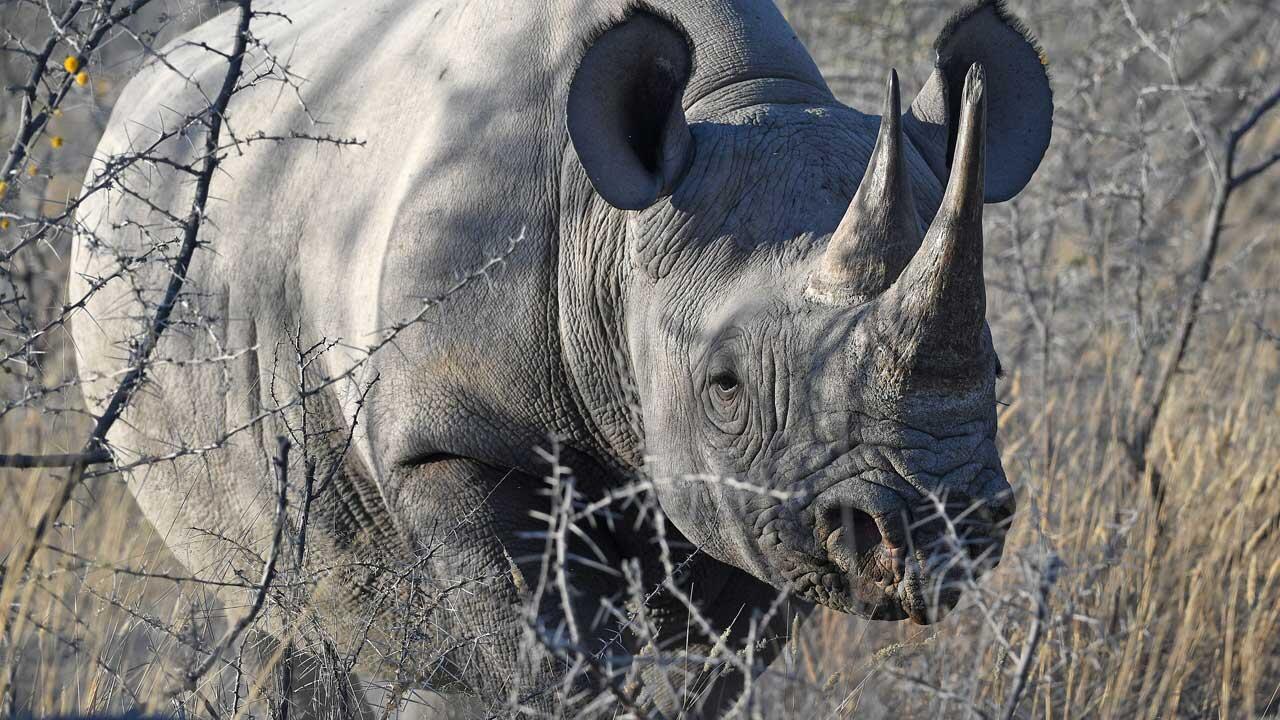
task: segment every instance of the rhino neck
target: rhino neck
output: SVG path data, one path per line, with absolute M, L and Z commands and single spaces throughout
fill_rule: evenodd
M 556 286 L 561 354 L 566 376 L 581 417 L 583 429 L 601 460 L 629 474 L 638 472 L 642 465 L 644 430 L 636 399 L 633 367 L 626 341 L 627 289 L 632 270 L 626 238 L 626 215 L 609 207 L 596 195 L 571 150 L 565 154 L 561 178 L 559 233 Z

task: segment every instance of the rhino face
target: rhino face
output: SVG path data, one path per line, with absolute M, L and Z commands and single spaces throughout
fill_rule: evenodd
M 960 588 L 997 562 L 1014 503 L 995 448 L 995 355 L 985 337 L 971 378 L 964 384 L 921 377 L 905 386 L 886 364 L 885 339 L 874 304 L 842 311 L 783 303 L 770 293 L 761 301 L 742 295 L 729 299 L 672 371 L 691 378 L 645 406 L 652 452 L 650 470 L 658 479 L 662 507 L 689 538 L 716 557 L 833 608 L 879 619 L 935 620 L 958 599 Z
M 628 235 L 639 277 L 626 297 L 630 357 L 640 398 L 648 472 L 658 481 L 658 498 L 667 516 L 702 550 L 774 584 L 836 609 L 879 619 L 937 620 L 957 602 L 962 588 L 998 562 L 1015 503 L 996 450 L 995 382 L 1000 369 L 986 321 L 982 255 L 982 212 L 992 165 L 987 162 L 988 86 L 981 63 L 970 63 L 961 88 L 938 104 L 955 120 L 939 144 L 948 173 L 940 202 L 928 133 L 904 134 L 918 115 L 901 116 L 897 76 L 891 72 L 878 130 L 858 113 L 787 109 L 754 115 L 749 122 L 686 125 L 678 101 L 659 102 L 648 160 L 612 173 L 630 160 L 609 149 L 610 167 L 591 158 L 597 144 L 575 120 L 571 96 L 570 134 L 595 189 L 616 207 L 629 210 Z M 865 168 L 849 202 L 850 167 Z M 938 212 L 923 220 L 916 208 L 935 206 Z M 834 231 L 827 208 L 840 201 Z M 1018 180 L 1000 177 L 1001 194 Z

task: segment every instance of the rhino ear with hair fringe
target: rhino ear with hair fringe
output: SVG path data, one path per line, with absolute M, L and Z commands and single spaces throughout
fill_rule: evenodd
M 683 92 L 690 75 L 693 60 L 688 37 L 668 20 L 639 9 L 605 31 L 589 46 L 572 79 L 567 102 L 567 127 L 573 147 L 594 189 L 608 204 L 623 210 L 641 210 L 670 194 L 686 170 L 693 153 L 693 141 L 682 107 Z
M 903 119 L 904 131 L 930 164 L 935 174 L 946 182 L 955 148 L 964 80 L 971 66 L 978 63 L 985 69 L 988 103 L 985 200 L 990 203 L 1007 201 L 1019 193 L 1035 173 L 1051 140 L 1053 101 L 1044 53 L 1022 23 L 1008 12 L 1001 0 L 983 0 L 955 13 L 935 42 L 936 67 Z

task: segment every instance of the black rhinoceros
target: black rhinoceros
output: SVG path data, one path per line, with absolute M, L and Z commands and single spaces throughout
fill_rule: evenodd
M 361 649 L 359 668 L 412 685 L 459 688 L 513 706 L 568 713 L 578 706 L 553 659 L 529 659 L 525 601 L 543 560 L 550 437 L 578 495 L 587 501 L 645 478 L 652 480 L 671 548 L 686 548 L 680 581 L 720 637 L 711 637 L 668 592 L 652 592 L 648 617 L 660 634 L 645 647 L 600 605 L 625 590 L 616 569 L 635 558 L 645 587 L 659 588 L 663 573 L 652 527 L 635 504 L 617 503 L 609 520 L 578 527 L 570 602 L 548 593 L 535 622 L 554 629 L 572 612 L 580 645 L 620 661 L 675 646 L 696 655 L 743 643 L 751 618 L 786 591 L 800 610 L 812 602 L 874 618 L 933 622 L 957 602 L 959 579 L 997 561 L 1014 502 L 995 447 L 997 359 L 985 317 L 982 205 L 1013 198 L 1036 171 L 1051 136 L 1052 96 L 1040 51 L 998 1 L 963 8 L 938 36 L 936 69 L 904 114 L 893 72 L 880 117 L 838 103 L 793 31 L 769 0 L 569 0 L 484 2 L 285 0 L 255 23 L 255 37 L 291 59 L 292 86 L 264 81 L 234 98 L 227 116 L 240 136 L 332 133 L 364 139 L 362 148 L 250 141 L 227 148 L 175 328 L 161 343 L 149 382 L 110 437 L 118 461 L 173 456 L 127 473 L 140 507 L 192 574 L 217 580 L 255 571 L 272 533 L 275 436 L 294 438 L 293 478 L 315 478 L 306 553 L 310 613 L 339 654 Z M 189 205 L 190 183 L 173 165 L 150 164 L 85 205 L 79 217 L 88 234 L 73 255 L 73 297 L 128 262 L 132 282 L 109 282 L 73 326 L 90 406 L 105 395 L 169 270 L 137 259 L 157 239 L 147 228 Z M 171 119 L 199 110 L 224 73 L 225 60 L 205 47 L 228 48 L 235 18 L 224 15 L 201 26 L 133 80 L 120 98 L 97 154 L 103 158 L 149 144 Z M 656 677 L 670 666 L 636 664 L 637 701 L 672 713 L 692 699 Z M 181 165 L 199 145 L 181 133 L 161 146 Z M 741 678 L 729 671 L 706 694 L 710 714 Z M 487 279 L 451 287 L 482 266 Z M 424 313 L 424 297 L 450 296 Z

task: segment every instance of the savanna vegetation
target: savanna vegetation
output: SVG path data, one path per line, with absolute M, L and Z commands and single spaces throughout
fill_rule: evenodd
M 737 711 L 754 717 L 1263 717 L 1280 715 L 1280 203 L 1280 6 L 1266 0 L 1168 0 L 1149 2 L 1010 3 L 1038 35 L 1051 69 L 1056 108 L 1053 144 L 1029 190 L 986 213 L 988 315 L 1006 374 L 999 386 L 1002 453 L 1020 508 L 1000 568 L 970 588 L 960 606 L 939 625 L 882 624 L 819 610 L 802 626 Z M 183 709 L 193 715 L 227 715 L 225 688 L 253 685 L 210 659 L 245 652 L 232 632 L 260 598 L 258 578 L 244 578 L 245 607 L 227 607 L 172 558 L 108 465 L 76 463 L 99 419 L 84 412 L 75 372 L 76 352 L 60 320 L 71 311 L 65 287 L 74 208 L 92 149 L 121 85 L 167 38 L 236 3 L 6 0 L 0 6 L 0 77 L 8 90 L 0 102 L 0 138 L 8 152 L 0 189 L 0 456 L 73 457 L 66 465 L 0 468 L 0 552 L 6 557 L 0 592 L 0 712 L 7 715 Z M 930 43 L 952 6 L 912 1 L 790 0 L 779 3 L 843 101 L 875 113 L 887 65 L 898 67 L 908 99 L 930 65 Z M 255 81 L 278 81 L 287 93 L 306 81 L 257 62 Z M 287 606 L 291 579 L 283 569 L 272 600 Z M 181 392 L 142 384 L 138 392 Z

